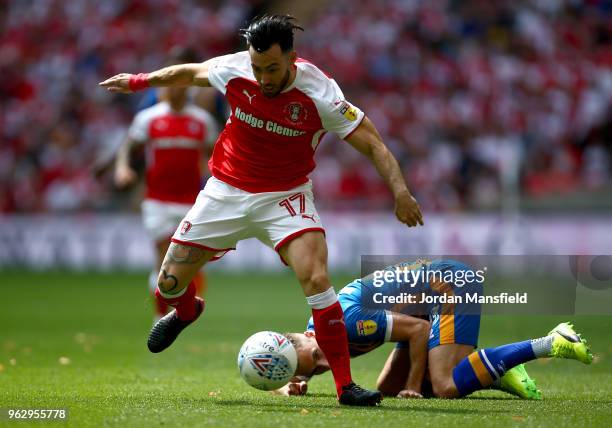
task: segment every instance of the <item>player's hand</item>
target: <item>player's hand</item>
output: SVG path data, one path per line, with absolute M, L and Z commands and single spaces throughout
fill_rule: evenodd
M 303 395 L 307 394 L 308 386 L 307 382 L 303 381 L 298 381 L 300 382 L 291 382 L 286 385 L 288 388 L 288 395 L 293 396 Z
M 290 382 L 286 385 L 275 391 L 274 390 L 275 394 L 285 396 L 298 396 L 307 394 L 308 387 L 307 382 L 303 381 L 299 381 L 297 382 Z
M 408 192 L 404 192 L 395 197 L 395 214 L 399 221 L 411 227 L 424 224 L 420 206 L 414 197 Z
M 121 73 L 114 76 L 98 84 L 111 92 L 128 93 L 133 93 L 129 88 L 129 82 L 132 74 L 125 73 Z
M 415 391 L 409 389 L 405 389 L 401 391 L 400 391 L 397 396 L 398 398 L 419 399 L 424 397 L 419 393 Z
M 115 185 L 120 189 L 122 189 L 134 183 L 137 179 L 137 174 L 132 168 L 128 167 L 117 167 L 115 171 L 114 178 Z

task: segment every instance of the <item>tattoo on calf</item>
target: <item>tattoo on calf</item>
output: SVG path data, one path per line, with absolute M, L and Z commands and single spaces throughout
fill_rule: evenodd
M 172 243 L 169 248 L 166 257 L 171 261 L 178 264 L 192 264 L 200 262 L 205 253 L 205 250 L 195 247 L 188 246 Z
M 161 272 L 163 279 L 159 281 L 158 286 L 164 293 L 174 294 L 171 292 L 175 291 L 177 292 L 181 290 L 176 290 L 178 286 L 178 281 L 176 276 L 167 273 L 165 269 L 162 269 Z

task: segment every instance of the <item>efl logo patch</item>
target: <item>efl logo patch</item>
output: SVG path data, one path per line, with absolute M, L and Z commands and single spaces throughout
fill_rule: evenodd
M 358 335 L 362 336 L 366 336 L 374 334 L 377 330 L 377 324 L 375 321 L 371 320 L 360 320 L 356 323 L 358 334 Z
M 336 102 L 336 105 L 340 104 L 341 106 L 339 111 L 345 118 L 351 121 L 356 121 L 358 116 L 358 114 L 356 108 L 346 101 L 338 101 L 340 102 Z
M 184 221 L 181 227 L 181 235 L 185 234 L 191 229 L 192 225 L 189 221 Z

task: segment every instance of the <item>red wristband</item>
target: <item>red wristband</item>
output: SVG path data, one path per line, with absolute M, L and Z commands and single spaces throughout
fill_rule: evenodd
M 130 77 L 128 85 L 130 90 L 134 92 L 150 87 L 148 80 L 148 73 L 139 73 Z

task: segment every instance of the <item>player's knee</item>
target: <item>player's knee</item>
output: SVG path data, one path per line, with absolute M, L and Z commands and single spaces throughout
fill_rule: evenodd
M 416 325 L 415 326 L 415 335 L 420 339 L 424 340 L 428 340 L 430 333 L 430 331 L 431 327 L 429 322 L 425 320 L 419 319 Z
M 445 381 L 438 381 L 434 380 L 432 383 L 432 387 L 434 396 L 438 398 L 445 398 L 449 399 L 457 397 L 457 391 L 455 387 L 451 382 Z

